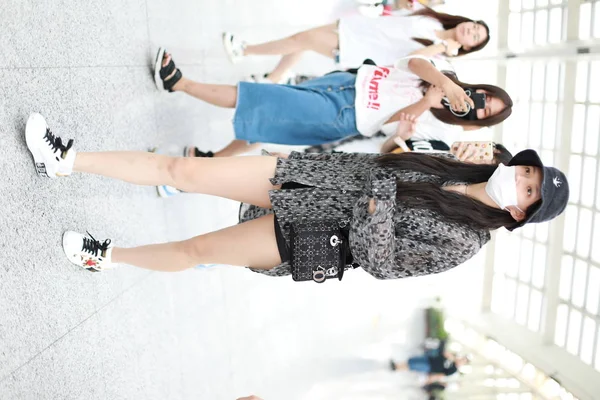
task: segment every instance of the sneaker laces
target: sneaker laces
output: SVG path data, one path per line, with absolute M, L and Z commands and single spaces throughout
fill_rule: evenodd
M 90 233 L 86 231 L 90 238 L 83 237 L 83 242 L 82 251 L 89 253 L 97 257 L 99 251 L 107 251 L 109 246 L 111 242 L 111 239 L 107 239 L 102 243 L 94 238 Z
M 73 143 L 73 139 L 69 140 L 66 146 L 62 143 L 62 139 L 60 137 L 56 137 L 49 128 L 46 128 L 46 134 L 44 135 L 44 139 L 51 147 L 53 152 L 55 153 L 60 150 L 61 154 L 65 153 L 72 147 Z

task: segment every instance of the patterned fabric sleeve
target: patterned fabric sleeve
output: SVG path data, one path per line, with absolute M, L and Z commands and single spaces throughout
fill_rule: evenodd
M 352 253 L 356 261 L 367 271 L 384 269 L 388 269 L 394 262 L 395 246 L 395 236 L 394 221 L 396 189 L 396 178 L 379 168 L 373 168 L 370 173 L 365 192 L 354 205 L 351 227 L 352 246 Z M 375 199 L 376 208 L 373 214 L 368 213 L 369 203 L 372 198 Z
M 396 238 L 394 259 L 389 258 L 388 261 L 395 264 L 386 267 L 372 268 L 363 268 L 369 273 L 379 279 L 392 279 L 417 276 L 440 273 L 460 265 L 475 255 L 489 239 L 489 234 L 484 235 L 467 228 L 462 229 L 453 224 L 449 224 L 439 221 L 435 225 L 435 236 L 418 240 L 399 237 Z
M 337 161 L 358 162 L 365 160 L 373 160 L 379 156 L 379 154 L 365 153 L 346 153 L 342 152 L 328 153 L 304 153 L 293 151 L 289 155 L 288 159 L 298 159 L 318 161 L 327 161 L 333 159 Z

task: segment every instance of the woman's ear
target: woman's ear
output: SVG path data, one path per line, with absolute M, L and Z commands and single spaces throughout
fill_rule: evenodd
M 515 206 L 508 206 L 507 208 L 511 215 L 514 220 L 518 222 L 522 221 L 526 216 L 525 212 L 524 212 L 520 210 Z

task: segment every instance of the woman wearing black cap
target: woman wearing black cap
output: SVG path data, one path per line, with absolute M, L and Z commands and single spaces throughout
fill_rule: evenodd
M 461 163 L 453 159 L 414 153 L 384 155 L 350 154 L 308 154 L 292 153 L 287 159 L 267 156 L 220 158 L 197 158 L 171 157 L 144 152 L 74 152 L 71 141 L 66 145 L 50 131 L 42 115 L 32 114 L 26 126 L 26 140 L 39 175 L 51 177 L 70 175 L 73 171 L 90 173 L 114 178 L 141 185 L 170 185 L 186 191 L 220 196 L 245 203 L 239 225 L 182 241 L 128 248 L 114 246 L 110 240 L 101 241 L 73 232 L 63 234 L 63 247 L 70 262 L 92 271 L 99 271 L 119 262 L 153 270 L 178 271 L 206 263 L 248 266 L 257 272 L 273 276 L 290 275 L 290 238 L 291 228 L 306 220 L 348 222 L 349 248 L 353 261 L 376 278 L 387 279 L 438 273 L 458 265 L 470 258 L 490 239 L 490 231 L 502 227 L 512 230 L 527 223 L 548 221 L 561 214 L 567 205 L 569 191 L 566 176 L 556 169 L 544 166 L 534 150 L 519 152 L 507 165 L 496 166 Z

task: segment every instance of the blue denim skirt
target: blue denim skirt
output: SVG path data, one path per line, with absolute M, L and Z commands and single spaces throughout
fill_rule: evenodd
M 355 75 L 344 72 L 337 72 L 296 85 L 263 84 L 243 82 L 239 82 L 236 110 L 233 122 L 236 138 L 253 143 L 258 142 L 291 145 L 315 145 L 335 141 L 358 134 L 355 111 Z
M 428 357 L 424 356 L 416 356 L 408 359 L 408 365 L 410 370 L 413 371 L 420 372 L 429 373 L 431 369 L 431 365 Z

